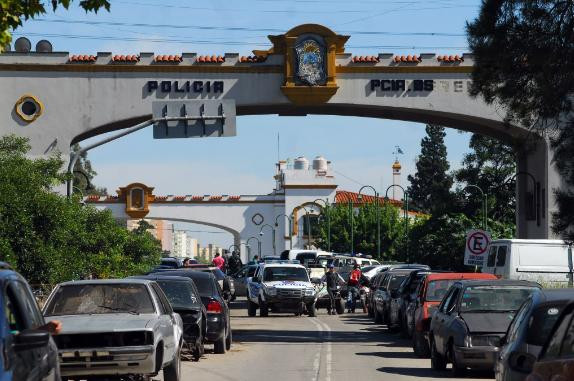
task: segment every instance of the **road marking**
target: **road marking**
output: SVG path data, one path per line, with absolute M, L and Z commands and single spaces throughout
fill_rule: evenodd
M 322 340 L 321 347 L 320 351 L 316 355 L 314 365 L 314 369 L 316 376 L 314 381 L 320 381 L 321 361 L 321 356 L 324 348 L 325 352 L 325 381 L 331 381 L 332 365 L 332 356 L 331 333 L 332 331 L 328 324 L 322 321 L 317 318 L 309 318 L 312 322 L 317 328 L 320 333 L 320 336 Z M 326 331 L 326 338 L 322 335 Z

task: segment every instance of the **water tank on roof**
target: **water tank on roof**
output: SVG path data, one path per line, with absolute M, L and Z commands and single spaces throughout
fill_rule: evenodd
M 313 169 L 317 171 L 323 171 L 321 172 L 327 171 L 328 167 L 328 163 L 326 159 L 325 158 L 321 156 L 317 156 L 313 161 L 312 166 Z
M 30 52 L 31 48 L 31 41 L 24 37 L 20 37 L 15 41 L 14 46 L 14 50 L 19 53 L 26 53 Z
M 294 162 L 294 169 L 297 170 L 308 170 L 309 166 L 309 161 L 303 156 L 299 156 L 301 157 L 296 158 Z
M 36 45 L 36 52 L 43 53 L 52 53 L 53 49 L 52 45 L 49 41 L 45 40 L 40 40 Z

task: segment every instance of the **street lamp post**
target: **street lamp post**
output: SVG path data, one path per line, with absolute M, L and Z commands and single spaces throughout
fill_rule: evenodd
M 257 237 L 251 236 L 253 237 L 249 237 L 246 242 L 246 245 L 248 249 L 248 260 L 251 260 L 250 256 L 251 258 L 250 251 L 251 253 L 249 242 L 253 239 L 255 239 L 257 241 L 258 247 L 258 254 L 261 259 L 261 242 Z
M 276 244 L 275 240 L 276 238 L 275 229 L 272 225 L 265 223 L 267 224 L 263 224 L 260 229 L 260 236 L 262 236 L 264 235 L 263 230 L 263 228 L 267 227 L 271 228 L 272 232 L 272 239 L 273 255 L 276 256 Z
M 330 216 L 330 212 L 328 209 L 326 214 L 327 220 L 327 241 L 328 249 L 327 251 L 331 252 L 331 231 Z M 327 209 L 329 208 L 328 203 L 328 201 L 321 199 L 317 199 L 313 202 L 315 203 L 322 202 L 324 203 L 324 208 Z
M 369 185 L 366 185 L 360 188 L 358 197 L 360 202 L 362 201 L 362 190 L 365 188 L 369 188 L 373 190 L 375 198 L 376 203 L 376 207 L 377 229 L 377 255 L 378 259 L 381 259 L 381 243 L 380 220 L 380 212 L 379 195 L 375 188 Z
M 353 257 L 354 253 L 354 219 L 353 212 L 354 214 L 353 207 L 353 203 L 351 199 L 349 199 L 350 223 L 350 240 L 351 254 Z
M 280 214 L 276 216 L 275 221 L 275 227 L 277 228 L 279 225 L 278 221 L 279 217 L 283 216 L 287 218 L 289 221 L 289 235 L 290 245 L 290 249 L 292 249 L 292 227 L 293 221 L 292 217 L 288 216 L 285 214 Z M 284 248 L 284 243 L 283 246 Z
M 482 200 L 483 218 L 483 222 L 482 224 L 485 231 L 487 230 L 487 195 L 482 189 L 482 188 L 477 185 L 471 184 L 470 184 L 463 188 L 463 191 L 467 189 L 468 188 L 477 189 L 481 194 Z
M 404 201 L 404 211 L 405 229 L 406 259 L 408 263 L 409 261 L 409 243 L 408 232 L 409 228 L 408 213 L 408 194 L 404 188 L 400 185 L 396 184 L 392 184 L 386 189 L 385 196 L 385 200 L 388 200 L 388 192 L 391 188 L 396 187 L 398 187 L 403 191 L 405 203 Z

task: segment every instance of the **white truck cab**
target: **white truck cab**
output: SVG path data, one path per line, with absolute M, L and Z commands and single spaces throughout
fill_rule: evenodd
M 297 261 L 281 260 L 272 260 L 258 265 L 253 277 L 247 280 L 248 316 L 255 316 L 258 307 L 260 310 L 260 316 L 267 316 L 269 311 L 276 312 L 290 312 L 300 315 L 306 312 L 310 316 L 315 316 L 316 312 L 315 308 L 316 296 L 315 288 L 310 279 L 306 268 Z
M 545 286 L 566 286 L 572 276 L 572 253 L 567 244 L 560 240 L 514 239 L 499 239 L 491 242 L 488 249 L 486 262 L 482 269 L 483 273 L 490 273 L 505 279 L 527 280 L 537 282 Z

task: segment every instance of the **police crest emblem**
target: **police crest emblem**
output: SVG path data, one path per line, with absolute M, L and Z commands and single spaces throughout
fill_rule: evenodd
M 326 80 L 325 59 L 324 49 L 316 40 L 309 38 L 302 41 L 295 46 L 297 67 L 296 74 L 298 79 L 305 84 L 313 86 L 324 85 Z

